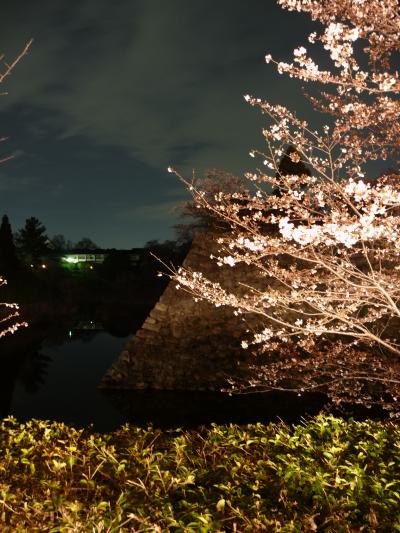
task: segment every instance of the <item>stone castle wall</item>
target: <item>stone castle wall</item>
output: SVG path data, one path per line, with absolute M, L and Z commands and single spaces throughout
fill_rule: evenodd
M 233 314 L 233 309 L 228 307 L 216 307 L 205 301 L 195 302 L 192 296 L 183 290 L 177 290 L 175 281 L 171 281 L 143 324 L 104 376 L 100 384 L 102 388 L 126 389 L 195 390 L 218 390 L 229 385 L 228 377 L 238 378 L 249 376 L 248 362 L 256 363 L 249 353 L 241 348 L 241 342 L 247 329 L 258 328 L 254 317 L 245 316 L 246 322 Z M 182 266 L 202 273 L 210 281 L 219 282 L 222 287 L 228 290 L 234 286 L 237 293 L 239 282 L 261 289 L 268 285 L 278 287 L 275 281 L 269 278 L 260 278 L 260 273 L 245 265 L 226 266 L 220 267 L 210 258 L 210 254 L 217 254 L 216 237 L 209 234 L 198 234 Z M 387 334 L 397 338 L 400 320 L 396 319 L 384 324 Z M 282 256 L 280 260 L 290 266 L 290 259 Z
M 228 376 L 236 376 L 245 371 L 247 355 L 241 347 L 241 338 L 248 326 L 238 317 L 234 316 L 232 308 L 216 307 L 206 302 L 195 302 L 192 296 L 183 290 L 177 290 L 175 281 L 171 281 L 146 320 L 102 379 L 100 388 L 147 389 L 216 390 L 226 385 Z M 220 267 L 210 258 L 210 254 L 216 251 L 215 241 L 208 234 L 198 234 L 182 266 L 201 272 L 212 281 L 217 281 L 226 289 L 237 283 L 238 278 L 243 281 L 242 269 L 246 267 L 246 275 L 250 282 L 255 275 L 248 271 L 249 267 L 236 266 L 232 267 L 226 266 Z

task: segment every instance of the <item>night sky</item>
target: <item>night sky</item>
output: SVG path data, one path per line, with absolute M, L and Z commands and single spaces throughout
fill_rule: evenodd
M 28 39 L 35 39 L 29 55 L 23 59 L 2 89 L 9 93 L 0 99 L 1 113 L 0 135 L 9 139 L 0 145 L 1 155 L 14 154 L 15 159 L 0 166 L 0 215 L 7 213 L 15 232 L 29 216 L 36 216 L 45 224 L 49 237 L 60 233 L 75 242 L 83 237 L 89 237 L 102 247 L 128 248 L 142 246 L 148 240 L 174 238 L 175 207 L 188 196 L 183 187 L 166 169 L 170 165 L 189 175 L 195 170 L 198 177 L 207 168 L 221 168 L 240 175 L 254 169 L 255 161 L 248 156 L 250 148 L 263 148 L 262 116 L 242 99 L 247 93 L 287 105 L 306 115 L 309 111 L 298 82 L 276 74 L 274 67 L 263 62 L 266 52 L 288 62 L 295 47 L 304 43 L 312 27 L 307 16 L 284 11 L 271 0 L 45 0 L 37 2 L 22 0 L 2 0 L 0 48 L 9 61 L 21 50 Z

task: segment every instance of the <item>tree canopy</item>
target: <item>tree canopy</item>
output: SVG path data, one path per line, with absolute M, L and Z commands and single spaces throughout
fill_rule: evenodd
M 18 248 L 22 256 L 27 263 L 37 264 L 49 251 L 49 240 L 46 234 L 46 227 L 35 217 L 31 217 L 26 220 L 24 227 L 17 233 L 16 240 Z

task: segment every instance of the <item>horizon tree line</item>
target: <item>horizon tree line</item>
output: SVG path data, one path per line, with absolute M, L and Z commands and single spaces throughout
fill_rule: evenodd
M 62 234 L 57 234 L 50 238 L 48 237 L 45 226 L 35 217 L 31 217 L 27 218 L 24 225 L 20 230 L 13 234 L 8 216 L 5 214 L 2 218 L 0 226 L 0 274 L 11 277 L 21 268 L 22 264 L 37 266 L 48 254 L 56 252 L 63 253 L 76 249 L 94 250 L 98 248 L 97 244 L 87 237 L 81 239 L 75 243 L 66 239 Z
M 78 250 L 93 251 L 100 248 L 92 239 L 85 237 L 74 243 L 61 234 L 56 234 L 52 238 L 48 238 L 46 227 L 35 217 L 27 218 L 23 227 L 13 234 L 8 215 L 4 214 L 1 220 L 0 227 L 0 274 L 12 279 L 24 266 L 35 267 L 40 266 L 47 257 L 53 254 L 61 254 Z M 188 249 L 188 242 L 183 242 L 178 233 L 177 241 L 169 240 L 162 242 L 155 240 L 147 241 L 143 248 L 151 254 L 169 262 L 180 262 Z M 113 263 L 122 265 L 124 260 L 113 258 Z M 158 265 L 154 259 L 154 268 Z M 114 255 L 119 254 L 116 249 Z

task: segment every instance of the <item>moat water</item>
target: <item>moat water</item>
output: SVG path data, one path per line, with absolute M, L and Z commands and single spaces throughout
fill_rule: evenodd
M 312 416 L 322 409 L 326 398 L 316 394 L 299 397 L 295 394 L 275 393 L 240 395 L 230 395 L 223 393 L 164 391 L 102 391 L 97 388 L 102 376 L 125 346 L 130 336 L 124 337 L 114 336 L 89 320 L 73 329 L 60 330 L 44 339 L 5 353 L 0 353 L 0 416 L 12 415 L 22 422 L 33 418 L 60 421 L 80 427 L 86 427 L 92 424 L 96 431 L 112 431 L 127 422 L 142 426 L 152 425 L 164 428 L 182 427 L 189 428 L 216 423 L 248 423 L 276 421 L 299 422 L 303 417 Z
M 92 423 L 99 430 L 116 427 L 125 421 L 123 416 L 97 388 L 101 377 L 127 342 L 127 338 L 115 337 L 105 331 L 97 330 L 75 330 L 71 329 L 60 333 L 54 338 L 48 338 L 27 348 L 23 346 L 22 353 L 15 352 L 7 355 L 4 359 L 0 358 L 2 364 L 1 377 L 2 388 L 0 409 L 3 416 L 11 415 L 22 421 L 33 418 L 56 420 L 80 426 L 86 426 Z

